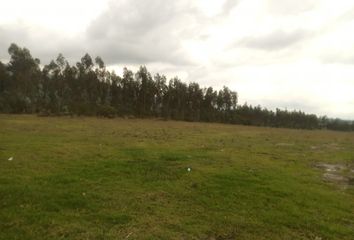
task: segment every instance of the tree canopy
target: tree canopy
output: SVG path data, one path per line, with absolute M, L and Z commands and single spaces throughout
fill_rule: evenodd
M 216 122 L 235 124 L 278 127 L 313 129 L 326 128 L 335 130 L 354 131 L 354 122 L 317 116 L 313 114 L 307 114 L 301 111 L 290 111 L 277 109 L 272 111 L 260 106 L 238 105 L 238 93 L 225 86 L 219 90 L 208 87 L 202 87 L 196 82 L 184 83 L 177 77 L 168 80 L 166 76 L 159 74 L 152 75 L 145 66 L 141 66 L 136 74 L 124 67 L 123 76 L 119 76 L 107 70 L 101 57 L 97 56 L 94 60 L 87 53 L 72 67 L 61 53 L 46 66 L 41 67 L 39 59 L 33 58 L 28 48 L 22 48 L 13 43 L 8 50 L 10 61 L 6 64 L 0 62 L 0 113 L 35 113 L 43 115 L 94 115 L 107 117 L 122 116 L 147 117 L 191 121 Z

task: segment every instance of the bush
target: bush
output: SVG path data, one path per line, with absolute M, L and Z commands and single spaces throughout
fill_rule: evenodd
M 115 108 L 109 105 L 99 105 L 96 112 L 97 116 L 100 116 L 110 118 L 114 118 L 117 112 Z

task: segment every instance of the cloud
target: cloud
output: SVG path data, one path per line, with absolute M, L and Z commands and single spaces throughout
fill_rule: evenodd
M 188 57 L 188 53 L 183 51 L 182 46 L 182 41 L 192 35 L 198 33 L 198 12 L 186 1 L 177 1 L 153 0 L 149 1 L 139 0 L 118 0 L 111 3 L 107 11 L 103 12 L 99 17 L 92 22 L 86 32 L 86 41 L 88 49 L 92 49 L 109 63 L 131 63 L 142 64 L 152 62 L 164 62 L 178 64 L 192 64 Z
M 332 64 L 337 64 L 354 65 L 354 49 L 348 49 L 348 51 L 346 52 L 337 52 L 327 53 L 323 54 L 320 58 L 323 63 Z
M 274 98 L 267 98 L 252 100 L 248 102 L 249 104 L 258 105 L 260 101 L 261 102 L 263 107 L 264 106 L 268 106 L 266 107 L 271 110 L 276 110 L 276 108 L 278 108 L 282 110 L 286 109 L 290 111 L 294 110 L 299 111 L 304 111 L 308 113 L 317 113 L 321 114 L 321 112 L 318 107 L 318 102 L 314 101 L 311 101 L 311 99 L 304 97 L 300 99 L 298 96 L 297 98 L 290 99 L 282 98 L 284 99 Z
M 223 5 L 222 10 L 222 15 L 224 16 L 230 14 L 230 12 L 239 2 L 239 0 L 226 0 Z
M 7 51 L 11 43 L 15 43 L 21 47 L 27 47 L 31 52 L 32 56 L 40 59 L 42 64 L 47 64 L 60 53 L 64 54 L 64 56 L 68 56 L 68 60 L 71 62 L 77 61 L 80 57 L 84 55 L 85 50 L 80 43 L 81 39 L 77 38 L 69 38 L 55 32 L 51 32 L 41 28 L 16 23 L 7 25 L 0 26 L 0 59 L 10 59 Z
M 308 38 L 310 35 L 309 33 L 303 30 L 299 30 L 288 32 L 282 30 L 278 30 L 266 35 L 247 37 L 236 43 L 234 46 L 252 48 L 270 51 L 279 50 L 287 48 Z
M 318 1 L 314 0 L 302 0 L 300 4 L 298 1 L 290 0 L 280 0 L 282 1 L 276 0 L 266 0 L 266 6 L 268 10 L 271 14 L 286 15 L 294 15 L 303 13 L 309 11 L 314 10 L 318 4 Z
M 28 37 L 27 31 L 24 30 L 26 29 L 12 28 L 8 26 L 0 26 L 0 59 L 6 59 L 8 58 L 8 54 L 7 51 L 11 43 L 13 42 L 17 39 L 27 39 Z
M 39 0 L 33 3 L 23 0 L 16 0 L 0 8 L 0 60 L 5 61 L 9 58 L 7 50 L 12 42 L 29 49 L 34 57 L 39 57 L 44 65 L 61 53 L 73 64 L 87 52 L 93 57 L 100 55 L 109 68 L 119 72 L 125 66 L 135 69 L 143 63 L 153 72 L 159 72 L 170 77 L 179 76 L 185 81 L 196 81 L 202 86 L 212 86 L 216 88 L 226 85 L 239 92 L 241 101 L 273 108 L 277 107 L 300 108 L 309 112 L 334 114 L 353 117 L 353 97 L 352 93 L 354 73 L 351 66 L 354 62 L 354 51 L 353 47 L 354 35 L 351 30 L 354 26 L 354 1 L 306 0 L 299 2 L 292 0 L 181 0 L 176 1 L 156 0 L 90 0 L 90 4 L 82 0 L 75 1 L 74 5 L 69 5 L 71 0 L 54 1 L 53 5 L 44 0 Z
M 118 0 L 109 2 L 108 7 L 89 23 L 87 29 L 75 36 L 71 37 L 33 25 L 29 26 L 22 22 L 13 23 L 6 26 L 0 24 L 0 59 L 8 58 L 6 50 L 13 41 L 21 46 L 26 46 L 45 63 L 56 57 L 58 53 L 63 53 L 71 62 L 76 61 L 87 52 L 94 56 L 98 55 L 102 57 L 107 65 L 120 64 L 146 64 L 159 62 L 184 66 L 195 64 L 188 51 L 183 47 L 184 41 L 204 36 L 203 30 L 206 19 L 195 5 L 186 0 L 176 1 L 152 0 L 148 1 L 140 0 Z

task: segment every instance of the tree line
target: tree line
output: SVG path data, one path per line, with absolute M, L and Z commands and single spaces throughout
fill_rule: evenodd
M 72 67 L 62 54 L 41 68 L 39 59 L 33 58 L 28 48 L 22 48 L 13 43 L 8 50 L 10 57 L 9 63 L 5 64 L 0 61 L 0 113 L 36 113 L 42 115 L 81 115 L 111 117 L 117 116 L 138 117 L 152 117 L 177 120 L 211 122 L 277 127 L 312 129 L 326 128 L 335 130 L 354 131 L 354 121 L 346 121 L 338 119 L 330 119 L 298 111 L 290 111 L 277 109 L 273 111 L 265 108 L 245 104 L 238 105 L 238 93 L 225 86 L 221 90 L 216 90 L 211 87 L 201 88 L 197 82 L 184 83 L 177 77 L 168 80 L 166 76 L 158 74 L 153 75 L 142 65 L 136 73 L 124 67 L 123 76 L 118 76 L 112 71 L 108 71 L 103 61 L 99 56 L 94 59 L 87 53 Z

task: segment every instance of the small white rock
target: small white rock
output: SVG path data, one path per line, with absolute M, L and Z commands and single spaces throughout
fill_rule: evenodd
M 7 160 L 10 161 L 14 160 L 13 159 L 13 157 L 11 157 Z

